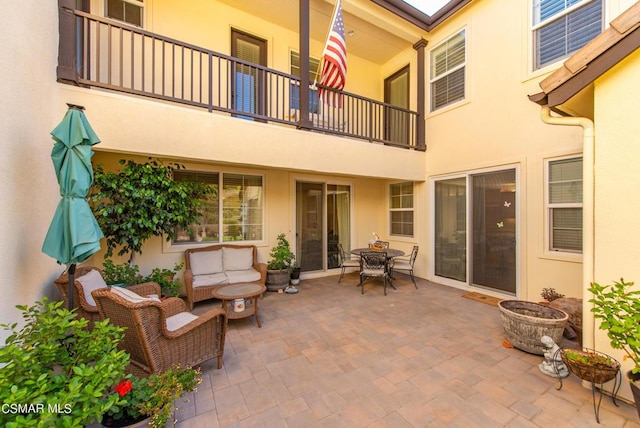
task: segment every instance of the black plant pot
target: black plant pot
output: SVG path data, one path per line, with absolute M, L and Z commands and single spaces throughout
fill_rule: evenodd
M 627 378 L 629 381 L 631 389 L 637 409 L 638 415 L 640 418 L 640 385 L 637 383 L 640 382 L 640 373 L 632 373 L 632 371 L 627 371 Z
M 301 268 L 297 267 L 299 268 L 293 268 L 291 272 L 291 279 L 298 279 L 300 278 Z

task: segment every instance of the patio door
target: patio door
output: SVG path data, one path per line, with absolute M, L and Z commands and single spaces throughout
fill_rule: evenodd
M 309 182 L 297 181 L 296 186 L 296 256 L 303 272 L 318 271 L 339 267 L 338 248 L 338 243 L 342 243 L 345 251 L 350 251 L 350 214 L 351 202 L 349 185 L 315 182 Z
M 385 103 L 408 110 L 409 108 L 409 66 L 407 66 L 385 79 L 384 84 L 384 97 Z M 410 122 L 410 117 L 408 111 L 403 111 L 386 107 L 385 110 L 385 139 L 389 141 L 401 144 L 408 144 L 409 140 Z
M 260 39 L 232 28 L 231 38 L 232 42 L 231 51 L 232 56 L 245 62 L 236 62 L 234 66 L 235 69 L 232 75 L 232 100 L 233 104 L 232 108 L 244 112 L 264 115 L 265 111 L 265 86 L 266 74 L 264 69 L 256 67 L 256 65 L 266 66 L 267 58 L 267 44 L 266 40 Z M 250 116 L 235 116 L 250 119 L 254 118 Z
M 435 205 L 434 226 L 434 274 L 446 281 L 462 282 L 474 287 L 490 289 L 515 296 L 517 283 L 516 208 L 516 168 L 473 174 L 448 179 L 436 180 L 434 188 Z

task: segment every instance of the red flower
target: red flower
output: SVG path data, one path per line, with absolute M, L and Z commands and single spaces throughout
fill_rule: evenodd
M 121 382 L 116 386 L 115 390 L 121 397 L 126 395 L 132 388 L 132 382 L 128 379 L 126 380 Z

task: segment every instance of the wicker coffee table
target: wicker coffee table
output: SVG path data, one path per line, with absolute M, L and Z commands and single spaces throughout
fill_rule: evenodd
M 261 284 L 247 283 L 236 283 L 222 286 L 214 290 L 212 296 L 222 301 L 222 308 L 227 314 L 228 319 L 235 319 L 246 318 L 254 314 L 258 327 L 262 327 L 258 316 L 258 300 L 266 290 L 265 286 Z M 236 299 L 246 299 L 245 310 L 238 312 L 234 311 L 233 301 Z

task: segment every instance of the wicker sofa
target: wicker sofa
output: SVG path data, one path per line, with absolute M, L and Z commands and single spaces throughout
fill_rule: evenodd
M 185 268 L 184 279 L 188 305 L 191 311 L 195 302 L 213 298 L 212 291 L 225 284 L 242 283 L 254 283 L 265 284 L 267 267 L 265 263 L 257 263 L 257 249 L 255 245 L 218 244 L 209 246 L 189 249 L 185 251 Z
M 197 316 L 188 312 L 184 301 L 176 297 L 171 297 L 161 300 L 155 296 L 160 296 L 160 286 L 156 283 L 150 282 L 131 286 L 125 289 L 117 287 L 99 289 L 92 292 L 102 319 L 109 318 L 111 323 L 126 328 L 123 341 L 120 346 L 130 354 L 130 364 L 127 371 L 138 376 L 146 376 L 156 373 L 161 373 L 174 366 L 193 367 L 217 356 L 217 367 L 221 369 L 227 325 L 227 315 L 221 308 L 215 308 Z

